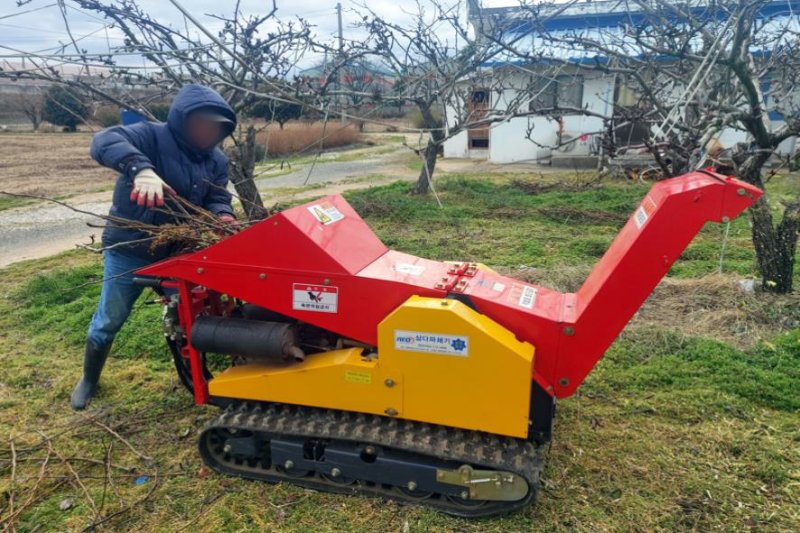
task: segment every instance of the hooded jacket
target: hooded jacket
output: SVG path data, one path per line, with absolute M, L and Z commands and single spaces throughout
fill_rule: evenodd
M 139 205 L 130 199 L 134 176 L 143 169 L 151 168 L 183 198 L 218 215 L 232 214 L 231 195 L 227 190 L 228 180 L 228 159 L 217 145 L 204 151 L 193 146 L 185 135 L 184 127 L 188 114 L 201 109 L 219 114 L 233 121 L 223 123 L 223 133 L 217 144 L 233 131 L 236 121 L 235 113 L 223 98 L 212 89 L 198 85 L 186 85 L 177 94 L 170 108 L 166 123 L 141 122 L 128 126 L 114 126 L 98 133 L 92 138 L 91 157 L 102 165 L 121 172 L 116 183 L 109 215 L 154 225 L 178 222 L 172 215 Z M 103 232 L 102 242 L 104 247 L 118 245 L 115 249 L 126 254 L 158 260 L 170 255 L 170 246 L 163 246 L 153 249 L 149 241 L 126 244 L 121 243 L 146 239 L 148 234 L 108 222 Z

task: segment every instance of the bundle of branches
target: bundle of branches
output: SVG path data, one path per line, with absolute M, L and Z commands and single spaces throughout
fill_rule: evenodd
M 168 197 L 163 207 L 154 209 L 160 212 L 167 213 L 175 219 L 175 223 L 149 227 L 143 231 L 151 236 L 151 250 L 165 246 L 170 246 L 177 252 L 185 252 L 197 250 L 207 247 L 238 231 L 238 227 L 222 221 L 214 214 L 176 195 Z
M 110 226 L 135 230 L 146 236 L 133 241 L 127 241 L 104 247 L 95 242 L 94 235 L 90 243 L 78 246 L 93 252 L 100 253 L 105 250 L 128 246 L 134 244 L 148 243 L 151 251 L 169 246 L 172 253 L 189 252 L 205 248 L 237 232 L 240 227 L 221 220 L 214 213 L 193 204 L 180 196 L 172 195 L 165 198 L 165 205 L 158 207 L 152 207 L 154 211 L 166 214 L 172 218 L 173 222 L 157 225 L 110 215 L 103 215 L 80 209 L 59 200 L 42 196 L 0 191 L 0 195 L 49 201 L 67 208 L 75 212 L 92 216 L 104 220 L 104 224 L 87 223 L 88 227 L 103 228 Z

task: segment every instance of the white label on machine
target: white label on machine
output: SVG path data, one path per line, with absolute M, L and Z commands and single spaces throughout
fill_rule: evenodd
M 504 284 L 500 282 L 494 282 L 491 289 L 497 292 L 502 292 L 505 288 L 505 284 Z
M 408 263 L 399 263 L 394 265 L 394 270 L 399 273 L 404 274 L 415 276 L 420 276 L 424 272 L 425 268 L 423 265 L 416 265 Z
M 648 216 L 646 212 L 642 206 L 641 206 L 636 210 L 634 218 L 637 228 L 641 229 L 646 222 L 648 218 Z
M 319 285 L 294 283 L 293 286 L 293 294 L 292 309 L 297 310 L 315 312 L 334 313 L 338 313 L 338 287 Z
M 535 302 L 537 290 L 532 287 L 526 286 L 522 290 L 518 302 L 519 306 L 530 309 L 532 309 Z
M 329 202 L 324 202 L 319 204 L 314 204 L 306 208 L 320 223 L 327 225 L 342 220 L 344 216 L 334 205 Z
M 420 352 L 447 355 L 461 357 L 468 357 L 469 353 L 469 336 L 452 335 L 428 332 L 422 332 L 402 330 L 394 330 L 394 342 L 396 350 Z
M 529 309 L 533 309 L 536 301 L 537 291 L 535 287 L 513 283 L 508 295 L 509 301 L 510 301 L 521 307 Z
M 636 224 L 638 229 L 641 229 L 644 224 L 646 223 L 650 216 L 656 209 L 656 205 L 654 201 L 648 195 L 636 211 L 634 215 L 634 220 Z

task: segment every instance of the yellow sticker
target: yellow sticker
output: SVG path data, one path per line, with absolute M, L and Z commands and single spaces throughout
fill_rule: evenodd
M 371 373 L 349 371 L 345 371 L 345 381 L 354 383 L 367 384 L 371 384 Z

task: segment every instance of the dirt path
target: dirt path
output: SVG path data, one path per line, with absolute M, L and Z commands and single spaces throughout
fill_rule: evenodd
M 351 179 L 364 179 L 372 177 L 399 176 L 407 175 L 412 176 L 416 173 L 403 163 L 407 161 L 408 150 L 400 146 L 387 151 L 382 151 L 376 154 L 374 150 L 359 150 L 354 152 L 345 152 L 346 161 L 327 161 L 321 158 L 316 163 L 308 162 L 293 168 L 291 172 L 272 177 L 257 178 L 256 182 L 260 190 L 310 186 L 328 182 L 339 182 Z

